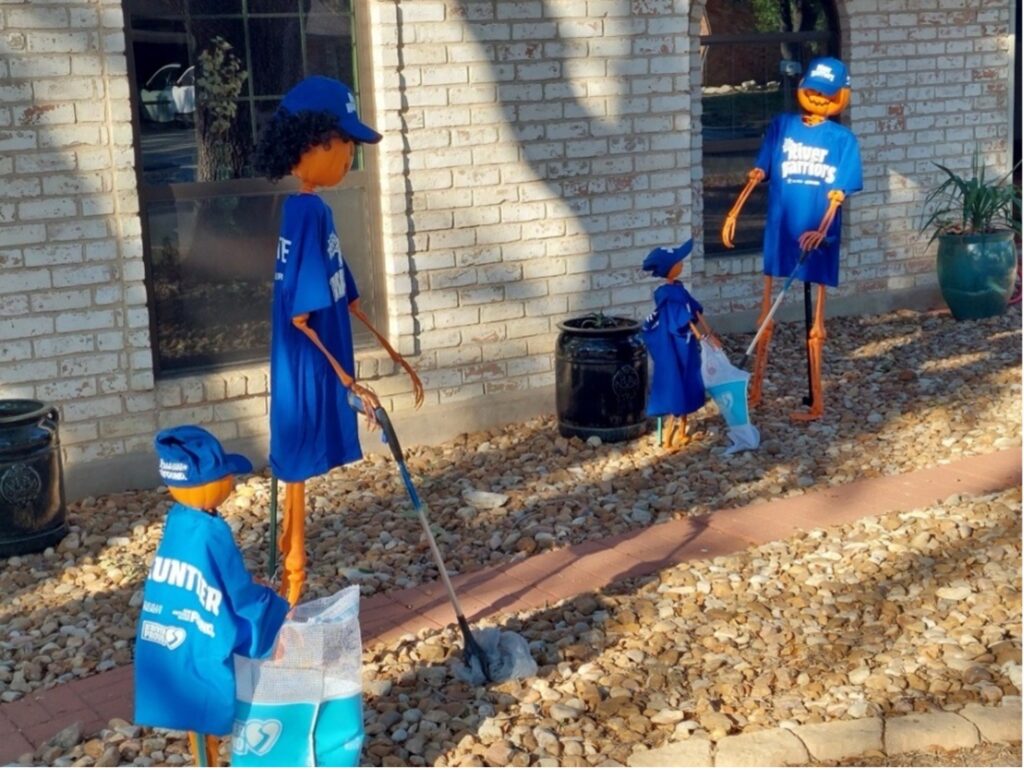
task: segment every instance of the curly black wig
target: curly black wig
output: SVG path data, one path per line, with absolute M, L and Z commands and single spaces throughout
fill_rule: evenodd
M 255 151 L 254 169 L 274 182 L 290 174 L 293 167 L 298 164 L 303 154 L 311 148 L 320 145 L 326 147 L 335 136 L 359 144 L 339 128 L 337 116 L 327 111 L 302 111 L 294 114 L 280 109 L 265 126 Z

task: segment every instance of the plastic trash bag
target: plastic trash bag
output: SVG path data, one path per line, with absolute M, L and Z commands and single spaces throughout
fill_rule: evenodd
M 362 696 L 362 645 L 358 619 L 359 587 L 351 586 L 332 596 L 298 605 L 280 631 L 271 655 L 261 660 L 235 656 L 236 702 L 232 746 L 232 766 L 246 767 L 293 766 L 357 766 L 363 741 Z
M 514 679 L 522 679 L 535 676 L 539 667 L 530 652 L 528 644 L 524 637 L 514 632 L 494 627 L 487 627 L 474 632 L 473 636 L 483 651 L 488 667 L 491 682 L 498 683 Z M 469 666 L 460 660 L 454 667 L 455 677 L 476 687 L 488 681 L 476 659 L 471 657 Z
M 747 395 L 747 389 L 750 376 L 747 372 L 732 365 L 723 350 L 710 344 L 706 339 L 701 339 L 701 373 L 705 388 L 715 402 L 727 424 L 727 434 L 731 442 L 724 454 L 731 454 L 741 451 L 757 449 L 760 441 L 759 431 L 750 422 Z

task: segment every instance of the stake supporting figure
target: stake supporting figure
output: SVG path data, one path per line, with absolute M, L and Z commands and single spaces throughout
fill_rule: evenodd
M 378 143 L 382 136 L 359 119 L 353 92 L 339 81 L 314 75 L 297 84 L 287 94 L 262 135 L 256 153 L 255 167 L 273 181 L 291 174 L 299 180 L 301 188 L 284 202 L 275 270 L 271 354 L 271 406 L 270 464 L 274 477 L 285 482 L 284 513 L 279 542 L 283 565 L 281 592 L 293 606 L 299 599 L 306 577 L 305 528 L 305 480 L 361 458 L 356 418 L 346 401 L 349 391 L 360 397 L 369 425 L 374 427 L 374 410 L 381 405 L 374 391 L 356 380 L 350 315 L 363 323 L 390 356 L 411 378 L 416 408 L 423 403 L 423 387 L 414 370 L 370 321 L 360 307 L 357 285 L 342 252 L 331 209 L 316 190 L 339 185 L 350 169 L 358 145 Z
M 737 220 L 753 189 L 767 178 L 770 183 L 768 212 L 764 236 L 764 288 L 758 326 L 768 317 L 773 304 L 772 290 L 773 278 L 792 275 L 817 286 L 813 317 L 808 310 L 807 356 L 810 396 L 807 410 L 795 412 L 790 416 L 797 421 L 819 420 L 825 412 L 821 375 L 824 344 L 827 337 L 825 322 L 826 286 L 838 286 L 841 207 L 847 196 L 862 189 L 862 170 L 858 143 L 851 130 L 829 119 L 840 114 L 850 101 L 849 77 L 845 65 L 837 59 L 825 57 L 812 60 L 796 92 L 802 113 L 777 116 L 769 126 L 754 168 L 748 174 L 748 181 L 726 217 L 721 233 L 723 245 L 732 249 Z M 750 393 L 750 407 L 759 405 L 774 322 L 770 321 L 758 341 Z M 802 252 L 807 252 L 806 262 L 799 266 Z M 804 291 L 809 303 L 810 290 Z

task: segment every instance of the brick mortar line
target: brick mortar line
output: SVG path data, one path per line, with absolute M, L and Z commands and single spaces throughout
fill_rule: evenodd
M 77 686 L 74 692 L 87 708 L 100 717 L 104 704 L 94 704 L 88 699 L 86 691 L 82 687 L 82 683 L 94 678 L 108 676 L 126 667 L 122 666 L 110 672 L 81 679 L 76 679 L 50 689 L 38 690 L 29 693 L 27 698 L 7 704 L 0 704 L 0 713 L 16 726 L 17 734 L 35 746 L 41 745 L 30 739 L 18 723 L 8 715 L 17 710 L 20 703 L 30 704 L 49 712 L 45 705 L 37 700 L 49 700 L 64 687 Z M 408 609 L 401 603 L 391 599 L 403 612 L 395 614 L 390 627 L 379 632 L 373 637 L 363 639 L 364 647 L 400 638 L 405 633 L 394 633 L 403 626 L 418 617 L 428 622 L 423 626 L 441 628 L 419 609 Z M 979 462 L 978 457 L 999 458 L 1010 459 L 1011 455 L 1015 455 L 1018 474 L 1020 469 L 1020 450 L 1015 448 L 960 459 L 941 467 L 952 468 L 960 463 Z M 707 528 L 722 536 L 749 541 L 740 549 L 730 552 L 730 554 L 772 541 L 768 540 L 761 542 L 729 533 L 714 526 L 713 521 L 718 510 L 707 515 Z M 642 563 L 650 565 L 650 573 L 654 573 L 671 566 L 689 561 L 700 560 L 689 558 L 681 561 L 671 557 L 648 562 L 640 557 L 631 557 L 634 567 Z M 1010 488 L 993 479 L 989 480 L 976 478 L 967 480 L 970 485 L 983 487 L 987 492 L 971 492 L 971 494 L 989 494 L 995 487 Z M 872 480 L 884 485 L 897 484 L 913 474 L 933 469 L 926 468 L 886 477 L 880 477 Z M 548 598 L 534 606 L 521 607 L 515 610 L 500 611 L 491 614 L 504 614 L 527 611 L 572 598 L 568 596 Z M 606 550 L 615 550 L 618 544 L 628 539 L 629 535 L 639 533 L 660 526 L 672 525 L 674 521 L 616 536 Z M 840 489 L 845 485 L 839 485 L 834 487 L 828 487 L 793 497 L 791 501 L 796 501 L 810 495 L 820 495 Z M 921 505 L 916 505 L 908 508 L 890 508 L 880 511 L 876 511 L 859 518 L 884 515 L 895 510 L 913 510 Z M 466 574 L 470 575 L 491 572 L 497 576 L 507 565 L 498 565 Z M 618 581 L 619 578 L 612 577 L 595 590 L 599 590 Z M 738 508 L 718 509 L 724 511 L 739 511 L 748 506 Z M 822 521 L 821 527 L 831 526 L 829 521 Z M 861 480 L 855 480 L 847 484 L 854 484 Z M 390 592 L 382 595 L 388 598 Z M 447 598 L 442 596 L 443 601 L 447 602 Z

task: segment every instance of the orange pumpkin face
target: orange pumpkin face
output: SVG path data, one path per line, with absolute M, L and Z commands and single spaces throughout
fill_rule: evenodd
M 335 136 L 327 146 L 317 145 L 304 152 L 298 164 L 292 169 L 292 174 L 302 182 L 304 188 L 331 187 L 340 183 L 350 169 L 355 153 L 355 143 Z
M 833 96 L 827 96 L 813 89 L 799 88 L 797 92 L 798 101 L 802 109 L 810 114 L 826 118 L 839 114 L 848 106 L 850 97 L 850 88 L 840 88 Z
M 222 478 L 200 486 L 192 487 L 169 487 L 169 493 L 179 503 L 186 506 L 206 511 L 213 511 L 226 500 L 233 490 L 234 486 L 234 477 L 230 474 Z

